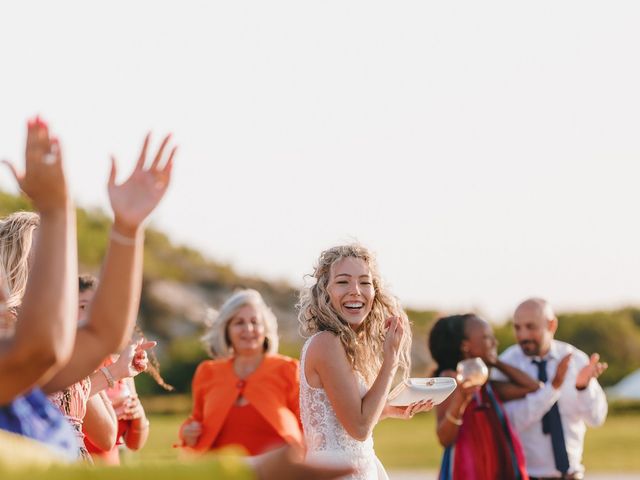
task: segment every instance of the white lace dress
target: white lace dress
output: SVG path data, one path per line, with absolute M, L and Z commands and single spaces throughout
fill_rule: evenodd
M 375 454 L 373 446 L 373 438 L 369 437 L 364 441 L 358 441 L 349 435 L 337 418 L 324 389 L 311 387 L 306 380 L 305 371 L 305 362 L 306 352 L 315 335 L 305 342 L 302 350 L 300 364 L 300 411 L 307 451 L 306 459 L 311 462 L 319 462 L 327 464 L 338 463 L 350 463 L 357 469 L 357 473 L 347 478 L 351 480 L 388 480 L 388 476 Z M 363 378 L 356 374 L 361 396 L 367 394 L 368 388 Z

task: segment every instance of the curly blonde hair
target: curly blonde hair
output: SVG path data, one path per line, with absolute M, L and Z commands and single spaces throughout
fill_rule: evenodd
M 228 324 L 242 307 L 249 305 L 255 307 L 264 324 L 265 334 L 264 352 L 274 354 L 278 352 L 279 343 L 277 321 L 276 317 L 272 311 L 266 304 L 260 293 L 253 289 L 244 289 L 238 291 L 225 301 L 213 320 L 210 327 L 202 339 L 204 345 L 208 353 L 213 359 L 231 357 L 234 353 L 232 346 L 229 341 L 227 332 Z
M 368 384 L 372 384 L 379 372 L 382 362 L 386 318 L 393 316 L 400 317 L 404 328 L 404 334 L 400 347 L 400 362 L 398 372 L 403 379 L 408 377 L 410 370 L 411 331 L 408 317 L 397 300 L 385 288 L 381 279 L 374 256 L 368 249 L 359 244 L 350 244 L 331 248 L 322 252 L 312 275 L 307 275 L 315 280 L 312 285 L 304 287 L 300 293 L 297 307 L 299 311 L 298 316 L 302 334 L 306 336 L 322 331 L 332 332 L 340 339 L 352 368 L 363 376 Z M 363 260 L 370 270 L 375 294 L 371 311 L 364 321 L 361 328 L 355 331 L 340 316 L 332 306 L 328 290 L 331 268 L 339 260 L 350 257 Z
M 39 224 L 39 216 L 32 212 L 15 212 L 0 220 L 0 273 L 4 276 L 9 293 L 6 306 L 13 311 L 20 305 L 26 289 L 29 270 L 29 265 L 28 261 L 33 239 L 33 233 Z

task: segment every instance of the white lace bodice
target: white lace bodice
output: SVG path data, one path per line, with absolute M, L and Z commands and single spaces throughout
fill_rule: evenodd
M 310 386 L 307 381 L 305 373 L 305 361 L 307 348 L 317 334 L 306 340 L 302 349 L 300 364 L 300 413 L 303 427 L 308 459 L 330 462 L 345 461 L 354 465 L 359 470 L 357 474 L 348 478 L 352 480 L 371 480 L 387 478 L 381 465 L 375 455 L 373 447 L 373 440 L 371 436 L 364 441 L 359 441 L 350 436 L 337 418 L 324 389 Z M 367 393 L 368 387 L 362 377 L 354 373 L 357 377 L 361 398 Z

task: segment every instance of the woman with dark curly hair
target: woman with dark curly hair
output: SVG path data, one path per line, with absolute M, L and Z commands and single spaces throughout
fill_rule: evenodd
M 521 397 L 539 388 L 538 382 L 520 370 L 503 363 L 497 358 L 497 341 L 489 324 L 473 313 L 440 318 L 434 325 L 429 336 L 429 346 L 432 356 L 437 363 L 436 375 L 456 378 L 457 364 L 463 359 L 480 358 L 491 368 L 497 368 L 508 378 L 509 382 L 486 382 L 480 386 L 458 379 L 459 385 L 455 392 L 445 401 L 437 406 L 437 437 L 445 449 L 439 479 L 444 480 L 505 480 L 528 479 L 521 445 L 505 414 L 502 401 Z

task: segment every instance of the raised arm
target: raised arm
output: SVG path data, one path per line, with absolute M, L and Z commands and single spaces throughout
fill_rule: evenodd
M 523 371 L 498 359 L 490 366 L 502 372 L 508 381 L 492 381 L 491 385 L 503 401 L 508 401 L 523 398 L 528 394 L 537 391 L 541 386 L 539 382 Z
M 578 373 L 575 386 L 578 391 L 576 408 L 587 425 L 593 427 L 602 425 L 606 418 L 608 411 L 608 407 L 606 397 L 597 379 L 608 367 L 607 362 L 600 362 L 600 354 L 594 353 L 589 358 L 588 362 Z
M 192 390 L 193 406 L 191 416 L 184 421 L 179 429 L 179 437 L 185 447 L 195 447 L 199 439 L 203 432 L 204 398 L 206 392 L 201 386 L 208 376 L 207 371 L 206 363 L 202 362 L 197 368 L 192 380 Z
M 302 425 L 300 415 L 300 400 L 299 393 L 300 395 L 299 374 L 299 364 L 297 361 L 292 368 L 293 371 L 290 377 L 291 381 L 291 385 L 287 395 L 287 405 L 289 409 L 293 412 L 297 419 L 301 429 L 302 429 Z
M 114 215 L 114 223 L 111 231 L 109 246 L 103 265 L 99 285 L 89 311 L 87 324 L 78 331 L 72 357 L 68 365 L 45 386 L 44 391 L 51 392 L 61 390 L 93 372 L 109 353 L 122 350 L 130 337 L 138 311 L 142 279 L 142 269 L 144 234 L 143 222 L 159 203 L 167 189 L 170 179 L 176 147 L 166 156 L 165 151 L 171 136 L 165 137 L 150 166 L 145 166 L 150 135 L 147 135 L 135 169 L 128 179 L 120 185 L 116 184 L 116 163 L 113 157 L 108 186 L 110 200 Z
M 0 346 L 0 404 L 6 404 L 15 397 L 47 379 L 68 360 L 73 344 L 76 326 L 77 292 L 77 260 L 74 206 L 69 196 L 62 164 L 62 155 L 58 140 L 50 137 L 46 124 L 38 119 L 28 123 L 25 170 L 23 175 L 7 161 L 22 191 L 29 197 L 40 214 L 40 222 L 33 252 L 33 260 L 13 339 L 1 341 Z
M 157 342 L 144 342 L 141 338 L 140 340 L 131 342 L 120 354 L 116 362 L 110 365 L 101 368 L 90 375 L 91 384 L 90 397 L 110 387 L 109 382 L 116 382 L 125 379 L 134 377 L 148 368 L 148 358 L 146 350 L 155 346 Z
M 125 443 L 129 449 L 136 451 L 142 448 L 145 444 L 148 438 L 149 434 L 150 423 L 147 417 L 136 390 L 135 383 L 132 378 L 128 378 L 127 381 L 131 390 L 132 395 L 123 406 L 121 418 L 131 421 L 130 425 L 124 435 L 124 439 Z
M 560 390 L 565 380 L 572 356 L 571 352 L 560 360 L 553 379 L 534 392 L 527 395 L 523 398 L 504 403 L 505 409 L 510 419 L 513 426 L 518 430 L 523 430 L 528 428 L 533 424 L 540 421 L 553 405 L 560 397 Z
M 455 391 L 443 402 L 436 407 L 437 421 L 436 431 L 439 442 L 443 447 L 447 447 L 455 442 L 458 434 L 459 428 L 463 423 L 462 418 L 467 407 L 472 400 L 474 394 L 479 391 L 480 387 L 472 385 L 468 382 L 459 384 Z M 442 372 L 442 376 L 446 376 L 456 378 L 456 372 L 447 370 Z
M 111 450 L 116 443 L 118 428 L 118 420 L 115 412 L 105 392 L 101 392 L 89 398 L 83 423 L 84 430 L 93 444 L 102 450 L 107 451 Z
M 315 372 L 326 393 L 338 419 L 346 430 L 354 439 L 362 441 L 370 436 L 384 409 L 393 378 L 397 370 L 399 361 L 399 348 L 404 332 L 400 318 L 392 317 L 389 322 L 383 349 L 384 357 L 381 368 L 375 380 L 363 398 L 360 394 L 357 381 L 340 340 L 332 334 L 327 332 L 317 336 L 308 348 L 306 361 L 309 369 Z

